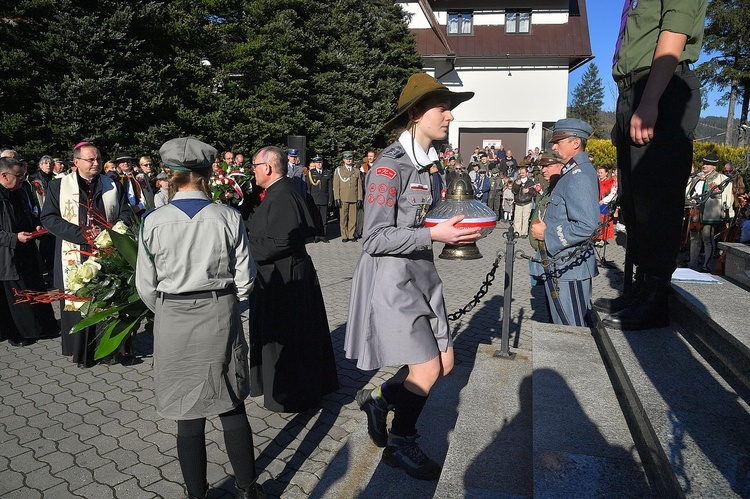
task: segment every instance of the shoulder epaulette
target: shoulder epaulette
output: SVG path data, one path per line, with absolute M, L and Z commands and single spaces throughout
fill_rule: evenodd
M 389 147 L 381 153 L 383 156 L 394 159 L 399 158 L 405 154 L 404 150 L 399 142 L 395 142 Z

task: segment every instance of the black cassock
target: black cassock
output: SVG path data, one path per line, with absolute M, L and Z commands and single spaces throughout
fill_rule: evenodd
M 251 396 L 264 395 L 264 407 L 277 412 L 299 412 L 318 407 L 322 396 L 338 389 L 339 385 L 331 338 L 322 293 L 313 263 L 305 248 L 306 239 L 315 235 L 315 225 L 305 202 L 290 179 L 283 177 L 267 188 L 265 197 L 250 220 L 249 239 L 250 250 L 257 266 L 258 274 L 250 300 L 250 364 Z

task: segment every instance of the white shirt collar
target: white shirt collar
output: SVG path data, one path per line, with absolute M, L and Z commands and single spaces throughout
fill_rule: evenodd
M 414 165 L 429 165 L 438 160 L 438 155 L 434 147 L 430 146 L 429 151 L 425 152 L 420 145 L 413 140 L 411 133 L 407 129 L 399 136 L 398 140 Z

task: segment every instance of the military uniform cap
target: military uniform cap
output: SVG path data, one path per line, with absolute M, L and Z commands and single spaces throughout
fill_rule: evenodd
M 311 160 L 311 161 L 316 162 L 322 161 L 323 160 L 322 156 L 318 155 L 315 155 Z
M 344 151 L 342 154 L 343 157 L 345 158 L 350 157 L 348 158 L 353 158 L 354 156 L 354 152 L 352 151 Z
M 566 118 L 557 121 L 554 127 L 553 135 L 549 142 L 552 143 L 556 142 L 565 138 L 574 137 L 584 139 L 588 139 L 594 129 L 589 124 L 579 119 L 573 118 Z
M 124 155 L 118 156 L 115 160 L 116 163 L 127 161 L 133 161 L 133 157 L 129 155 L 125 154 Z
M 538 164 L 540 167 L 544 166 L 548 166 L 554 164 L 561 164 L 562 160 L 556 152 L 551 150 L 548 150 L 543 152 L 539 158 Z
M 299 153 L 298 149 L 290 148 L 289 150 L 288 148 L 287 154 L 290 156 L 297 157 Z
M 216 149 L 192 136 L 172 139 L 163 144 L 159 151 L 163 162 L 166 167 L 173 170 L 188 171 L 210 168 L 218 153 Z
M 714 153 L 710 153 L 703 158 L 703 163 L 709 165 L 718 165 L 719 161 L 719 159 L 718 155 Z

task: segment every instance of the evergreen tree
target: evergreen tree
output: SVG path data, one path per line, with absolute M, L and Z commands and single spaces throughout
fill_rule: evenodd
M 728 89 L 719 102 L 728 104 L 726 132 L 726 144 L 736 146 L 737 128 L 734 122 L 736 102 L 740 95 L 743 99 L 743 111 L 741 115 L 741 124 L 747 123 L 747 102 L 750 79 L 750 48 L 747 44 L 750 40 L 750 5 L 745 0 L 712 0 L 708 5 L 706 16 L 707 22 L 704 34 L 704 51 L 716 55 L 696 68 L 696 72 L 705 86 L 709 88 Z
M 608 131 L 602 129 L 601 120 L 599 116 L 603 103 L 604 93 L 604 88 L 596 65 L 591 63 L 587 68 L 580 82 L 573 91 L 571 105 L 569 109 L 569 116 L 583 120 L 590 124 L 594 129 L 594 135 L 601 137 L 607 136 Z
M 332 158 L 343 149 L 354 149 L 362 153 L 368 147 L 385 144 L 381 128 L 394 109 L 401 87 L 410 74 L 419 70 L 420 60 L 413 37 L 408 31 L 403 10 L 393 2 L 362 2 L 351 0 L 326 1 L 308 0 L 256 0 L 215 3 L 214 19 L 222 40 L 222 49 L 212 60 L 220 80 L 216 107 L 211 119 L 215 127 L 215 141 L 225 147 L 249 152 L 267 143 L 285 145 L 287 135 L 306 135 L 310 150 Z
M 6 72 L 0 91 L 0 146 L 17 148 L 29 159 L 45 153 L 66 153 L 78 141 L 88 139 L 99 145 L 104 155 L 155 153 L 163 142 L 178 135 L 192 134 L 222 149 L 232 148 L 247 154 L 266 144 L 284 145 L 288 134 L 307 135 L 309 149 L 331 158 L 343 148 L 364 152 L 367 147 L 385 144 L 381 126 L 395 110 L 398 94 L 408 75 L 420 69 L 420 59 L 402 9 L 394 1 L 362 2 L 351 0 L 179 0 L 168 2 L 153 0 L 20 0 L 0 13 L 0 60 Z

